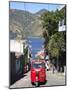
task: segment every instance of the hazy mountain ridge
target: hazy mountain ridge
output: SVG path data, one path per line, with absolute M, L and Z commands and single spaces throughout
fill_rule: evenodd
M 46 12 L 47 12 L 49 11 L 45 9 L 41 9 L 41 10 L 35 13 L 35 15 L 41 15 Z
M 38 13 L 34 14 L 33 14 L 27 11 L 22 10 L 10 9 L 9 12 L 9 28 L 10 34 L 9 32 L 10 36 L 10 39 L 15 38 L 22 38 L 30 36 L 41 36 L 42 34 L 42 30 L 40 22 L 41 21 L 37 18 L 39 17 L 35 15 L 40 15 L 41 11 L 41 9 Z

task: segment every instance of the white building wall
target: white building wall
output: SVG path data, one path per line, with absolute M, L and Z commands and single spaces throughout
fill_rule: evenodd
M 14 40 L 10 40 L 10 52 L 15 52 L 23 54 L 24 54 L 23 50 L 24 52 L 23 48 L 24 50 L 23 43 L 22 41 Z

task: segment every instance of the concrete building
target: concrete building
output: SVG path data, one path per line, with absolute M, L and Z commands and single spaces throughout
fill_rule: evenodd
M 66 31 L 66 6 L 64 5 L 63 7 L 59 9 L 59 11 L 63 11 L 64 13 L 64 17 L 60 22 L 59 20 L 58 29 L 59 32 Z
M 26 40 L 10 40 L 10 86 L 12 84 L 23 76 L 24 72 L 24 68 L 25 64 L 26 60 L 25 62 L 25 56 L 28 60 L 27 56 L 28 52 L 28 50 L 25 49 L 28 48 L 27 47 L 27 45 Z M 25 50 L 27 51 L 25 53 Z

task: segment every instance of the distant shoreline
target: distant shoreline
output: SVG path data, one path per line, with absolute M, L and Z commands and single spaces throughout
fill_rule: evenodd
M 37 36 L 31 36 L 27 37 L 27 39 L 30 38 L 38 38 L 45 39 L 43 37 Z

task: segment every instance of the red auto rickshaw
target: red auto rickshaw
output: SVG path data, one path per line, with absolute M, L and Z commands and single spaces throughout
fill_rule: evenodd
M 37 86 L 41 85 L 39 84 L 41 83 L 45 83 L 46 81 L 46 76 L 45 63 L 42 61 L 33 61 L 31 65 L 31 83 L 36 85 Z

